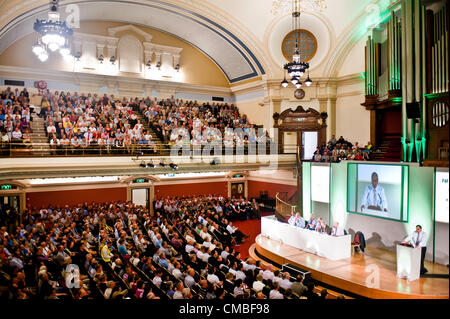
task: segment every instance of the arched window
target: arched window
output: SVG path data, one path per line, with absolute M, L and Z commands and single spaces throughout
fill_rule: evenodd
M 315 56 L 317 49 L 317 41 L 315 37 L 312 33 L 308 31 L 303 29 L 298 29 L 300 30 L 295 30 L 287 34 L 283 40 L 282 45 L 282 52 L 284 56 L 288 61 L 292 61 L 292 56 L 294 52 L 296 44 L 296 41 L 298 41 L 298 47 L 300 50 L 302 61 L 307 62 L 311 60 Z

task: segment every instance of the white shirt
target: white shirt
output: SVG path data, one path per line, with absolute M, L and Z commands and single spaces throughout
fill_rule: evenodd
M 420 232 L 415 231 L 405 239 L 405 242 L 411 243 L 414 247 L 420 246 L 421 247 L 426 247 L 427 241 L 427 236 L 426 234 L 423 230 Z
M 183 273 L 179 270 L 181 269 L 176 268 L 174 269 L 173 269 L 172 273 L 175 278 L 179 280 L 181 280 L 183 277 Z
M 214 274 L 208 274 L 207 279 L 207 281 L 213 284 L 219 284 L 220 281 L 218 277 Z
M 375 188 L 374 189 L 372 185 L 368 185 L 366 188 L 363 196 L 361 206 L 362 204 L 366 210 L 369 206 L 376 206 L 380 207 L 382 211 L 387 210 L 388 206 L 386 196 L 383 188 L 379 185 Z
M 184 283 L 186 287 L 191 288 L 195 283 L 195 279 L 191 276 L 189 275 L 185 278 Z
M 343 228 L 338 226 L 337 228 L 335 227 L 332 228 L 332 230 L 331 235 L 334 236 L 343 236 L 345 235 L 344 230 Z
M 233 234 L 234 233 L 236 228 L 230 225 L 229 224 L 226 228 L 227 231 L 231 234 Z
M 271 290 L 269 295 L 269 299 L 284 299 L 283 295 L 280 292 L 276 290 Z
M 252 288 L 256 291 L 258 292 L 262 291 L 262 290 L 265 286 L 265 284 L 260 281 L 255 281 L 253 284 Z
M 161 277 L 156 276 L 153 278 L 153 282 L 156 286 L 160 287 L 162 282 L 162 281 Z
M 296 217 L 294 216 L 290 216 L 289 221 L 288 219 L 288 224 L 293 225 L 295 225 Z
M 229 254 L 228 252 L 224 250 L 224 251 L 221 252 L 221 256 L 223 259 L 227 259 L 227 258 Z
M 194 249 L 194 246 L 188 244 L 185 246 L 185 250 L 188 254 L 189 253 Z
M 280 283 L 280 287 L 282 287 L 284 289 L 290 289 L 292 287 L 292 283 L 291 281 L 287 279 L 283 279 Z
M 263 275 L 263 279 L 267 280 L 271 280 L 271 282 L 274 278 L 274 275 L 272 271 L 268 270 L 265 270 L 262 275 Z

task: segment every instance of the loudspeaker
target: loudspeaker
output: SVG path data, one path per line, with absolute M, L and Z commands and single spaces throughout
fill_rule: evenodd
M 411 102 L 413 103 L 408 103 L 406 104 L 406 108 L 407 118 L 411 119 L 420 118 L 420 104 L 417 102 Z

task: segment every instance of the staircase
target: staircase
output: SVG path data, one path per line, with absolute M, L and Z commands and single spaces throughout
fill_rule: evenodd
M 39 117 L 35 114 L 32 115 L 31 127 L 32 131 L 31 135 L 32 151 L 33 156 L 49 156 L 51 155 L 50 151 L 50 147 L 48 143 L 48 139 L 45 133 L 44 119 Z
M 161 145 L 164 144 L 164 143 L 149 126 L 147 120 L 144 115 L 143 115 L 139 112 L 135 112 L 135 113 L 140 121 L 144 128 L 144 130 L 148 130 L 150 134 L 152 137 L 153 142 L 158 146 L 158 154 L 163 156 L 168 155 L 171 153 L 167 150 L 163 150 L 165 146 Z
M 380 144 L 376 151 L 372 153 L 372 160 L 377 161 L 391 161 L 395 162 L 400 161 L 401 157 L 401 149 L 402 145 L 400 136 L 384 136 L 381 140 Z

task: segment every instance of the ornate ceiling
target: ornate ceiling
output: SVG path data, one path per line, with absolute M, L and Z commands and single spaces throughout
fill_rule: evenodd
M 80 7 L 80 21 L 113 21 L 131 23 L 161 30 L 178 37 L 198 48 L 212 59 L 223 71 L 231 84 L 244 80 L 261 77 L 276 78 L 282 76 L 280 67 L 285 61 L 281 53 L 281 41 L 290 29 L 290 13 L 285 10 L 275 10 L 279 4 L 288 0 L 171 0 L 167 1 L 157 0 L 60 0 L 60 10 L 63 16 L 68 5 L 75 4 Z M 304 12 L 302 26 L 315 34 L 319 44 L 319 50 L 312 63 L 312 73 L 316 72 L 315 76 L 326 77 L 336 76 L 345 57 L 358 40 L 366 33 L 368 25 L 368 17 L 377 18 L 384 9 L 394 1 L 386 0 L 327 0 L 327 9 L 317 12 Z M 0 0 L 0 54 L 14 42 L 33 32 L 32 26 L 36 18 L 45 17 L 49 7 L 49 0 Z

